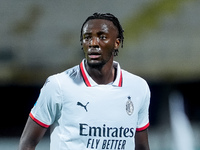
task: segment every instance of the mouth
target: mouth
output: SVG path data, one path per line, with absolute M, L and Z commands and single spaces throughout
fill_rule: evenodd
M 99 49 L 89 49 L 88 53 L 88 57 L 91 59 L 99 59 L 97 58 L 101 57 L 101 53 L 100 53 Z
M 102 55 L 98 54 L 90 54 L 87 56 L 91 59 L 96 59 L 100 57 Z

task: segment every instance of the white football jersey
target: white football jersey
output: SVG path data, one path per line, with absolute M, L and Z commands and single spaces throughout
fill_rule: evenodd
M 31 118 L 40 125 L 46 128 L 51 127 L 51 135 L 50 150 L 102 150 L 104 149 L 135 150 L 135 132 L 146 129 L 149 125 L 149 119 L 148 112 L 150 100 L 150 91 L 146 81 L 139 77 L 121 69 L 118 63 L 114 61 L 114 66 L 117 70 L 116 78 L 114 82 L 106 85 L 99 85 L 90 77 L 85 68 L 83 59 L 81 64 L 69 69 L 64 72 L 49 77 L 41 90 L 40 95 L 36 103 L 29 114 Z

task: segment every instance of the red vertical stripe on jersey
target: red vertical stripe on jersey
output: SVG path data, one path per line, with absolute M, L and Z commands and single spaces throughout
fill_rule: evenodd
M 32 114 L 31 112 L 29 115 L 32 119 L 34 121 L 41 126 L 45 128 L 47 128 L 51 125 L 47 125 L 36 119 Z
M 149 127 L 150 124 L 149 123 L 147 124 L 143 127 L 139 128 L 136 128 L 136 131 L 142 131 Z
M 120 71 L 120 78 L 118 86 L 121 87 L 122 87 L 122 71 Z
M 84 65 L 82 61 L 80 65 L 81 72 L 83 76 L 83 78 L 85 82 L 88 87 L 91 87 L 91 85 L 85 73 L 83 66 Z

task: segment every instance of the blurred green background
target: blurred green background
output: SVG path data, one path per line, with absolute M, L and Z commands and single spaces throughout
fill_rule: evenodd
M 168 101 L 169 94 L 176 89 L 183 94 L 186 114 L 191 124 L 195 141 L 195 149 L 200 149 L 199 138 L 200 140 L 200 101 L 199 97 L 200 75 L 200 13 L 200 0 L 128 0 L 124 1 L 120 0 L 103 0 L 99 1 L 95 0 L 60 0 L 56 1 L 46 0 L 36 0 L 32 1 L 22 0 L 1 0 L 0 5 L 0 79 L 1 103 L 0 112 L 3 123 L 0 126 L 0 141 L 8 140 L 13 141 L 15 147 L 27 118 L 30 110 L 37 99 L 40 89 L 48 76 L 65 70 L 80 63 L 83 58 L 83 54 L 79 39 L 81 26 L 87 17 L 95 12 L 109 12 L 118 17 L 125 31 L 124 47 L 119 50 L 119 55 L 115 60 L 119 62 L 122 68 L 142 77 L 149 83 L 152 95 L 150 110 L 150 121 L 151 125 L 149 129 L 150 143 L 153 150 L 173 150 L 176 143 L 173 142 L 173 134 L 171 128 Z

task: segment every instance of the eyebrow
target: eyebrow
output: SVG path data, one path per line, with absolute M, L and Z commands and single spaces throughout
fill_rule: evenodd
M 98 31 L 97 34 L 98 35 L 104 34 L 108 34 L 108 31 L 104 30 L 100 30 L 102 31 Z M 91 31 L 87 31 L 84 33 L 83 31 L 83 35 L 89 34 L 93 34 L 92 33 Z

